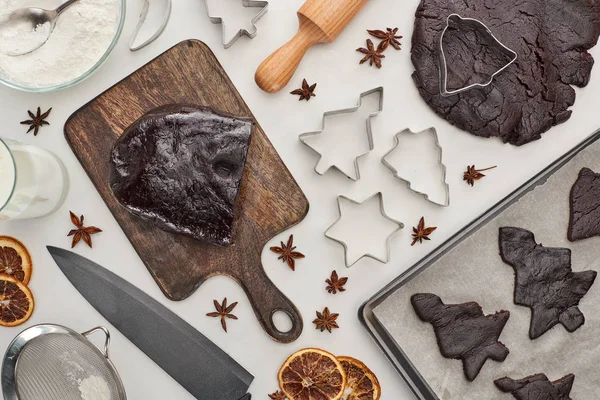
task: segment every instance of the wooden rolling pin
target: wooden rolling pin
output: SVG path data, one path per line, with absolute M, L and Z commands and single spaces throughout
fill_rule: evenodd
M 289 81 L 294 74 L 304 55 L 309 48 L 316 43 L 333 42 L 356 15 L 368 0 L 307 0 L 297 13 L 299 21 L 299 29 L 297 33 L 291 40 L 268 57 L 258 68 L 255 74 L 255 81 L 261 89 L 269 93 L 273 93 L 282 89 Z

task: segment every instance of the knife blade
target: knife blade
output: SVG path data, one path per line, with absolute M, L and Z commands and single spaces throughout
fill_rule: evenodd
M 117 329 L 197 399 L 216 400 L 249 400 L 250 396 L 247 392 L 254 377 L 227 354 L 193 327 L 157 301 L 136 287 L 115 274 L 86 258 L 64 249 L 47 246 L 48 251 L 67 278 L 91 305 Z

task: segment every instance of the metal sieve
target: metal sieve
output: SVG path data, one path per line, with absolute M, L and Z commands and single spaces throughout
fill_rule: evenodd
M 31 327 L 22 332 L 12 341 L 5 355 L 2 367 L 2 388 L 5 400 L 125 400 L 126 396 L 122 382 L 114 366 L 108 357 L 108 348 L 110 341 L 109 331 L 103 327 L 97 327 L 80 334 L 64 326 L 45 324 Z M 94 332 L 102 332 L 106 335 L 103 351 L 99 349 L 86 338 Z

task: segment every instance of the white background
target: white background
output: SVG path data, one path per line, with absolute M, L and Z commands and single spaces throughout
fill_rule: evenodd
M 39 220 L 0 223 L 0 233 L 16 236 L 29 247 L 35 264 L 31 287 L 36 299 L 35 313 L 25 325 L 15 328 L 0 328 L 0 349 L 4 349 L 23 328 L 48 321 L 83 331 L 100 324 L 112 328 L 76 291 L 56 267 L 44 245 L 70 247 L 67 232 L 72 228 L 67 211 L 84 214 L 88 223 L 101 227 L 105 232 L 95 235 L 93 250 L 81 243 L 75 251 L 114 271 L 172 309 L 236 359 L 256 377 L 250 389 L 255 399 L 264 399 L 277 388 L 276 371 L 288 355 L 303 347 L 320 347 L 338 355 L 349 355 L 363 360 L 379 376 L 384 399 L 412 399 L 412 395 L 357 320 L 357 310 L 362 303 L 431 250 L 594 131 L 600 124 L 600 114 L 594 96 L 600 86 L 596 70 L 588 87 L 578 91 L 572 119 L 546 133 L 542 140 L 520 148 L 504 145 L 497 139 L 480 139 L 460 131 L 435 115 L 421 100 L 411 79 L 410 39 L 417 0 L 371 0 L 335 43 L 311 48 L 288 88 L 272 96 L 259 90 L 252 77 L 260 62 L 295 33 L 297 26 L 295 11 L 302 5 L 302 0 L 272 0 L 267 15 L 258 23 L 259 35 L 253 40 L 243 38 L 227 51 L 221 45 L 221 27 L 209 23 L 202 0 L 174 0 L 171 22 L 162 37 L 148 48 L 132 54 L 126 46 L 142 5 L 142 0 L 128 0 L 128 14 L 124 33 L 108 62 L 90 79 L 70 89 L 50 94 L 31 94 L 0 87 L 0 134 L 50 149 L 64 161 L 70 173 L 71 188 L 65 204 L 56 214 Z M 190 299 L 177 303 L 166 301 L 64 140 L 62 128 L 69 115 L 91 99 L 179 41 L 191 38 L 201 39 L 211 47 L 310 201 L 310 213 L 302 223 L 272 240 L 270 246 L 294 233 L 298 247 L 306 256 L 293 273 L 265 247 L 262 260 L 268 276 L 299 308 L 306 322 L 303 334 L 294 344 L 276 344 L 262 331 L 242 290 L 229 278 L 217 277 L 205 283 Z M 298 134 L 322 128 L 322 112 L 355 106 L 360 93 L 381 85 L 385 88 L 384 112 L 372 122 L 375 150 L 360 160 L 362 180 L 354 183 L 333 169 L 322 177 L 312 171 L 318 157 L 298 140 Z M 338 218 L 336 195 L 344 194 L 359 201 L 378 191 L 383 191 L 387 213 L 407 226 L 391 240 L 391 261 L 385 265 L 370 259 L 363 259 L 351 268 L 345 269 L 342 246 L 324 237 L 323 232 Z M 429 203 L 409 190 L 380 163 L 380 157 L 392 147 L 394 133 L 408 127 L 416 131 L 434 126 L 438 129 L 448 173 L 452 205 L 445 209 Z M 190 395 L 112 327 L 113 338 L 111 356 L 120 373 L 130 399 L 188 399 Z M 358 63 L 360 56 L 354 49 L 365 44 L 366 29 L 380 29 L 397 26 L 404 37 L 402 51 L 388 50 L 382 71 Z M 230 321 L 227 335 L 222 331 L 219 322 L 203 315 L 213 310 L 212 299 L 240 301 L 235 311 L 240 321 Z M 25 135 L 26 128 L 18 122 L 27 118 L 26 109 L 54 107 L 47 126 L 37 136 Z M 311 323 L 317 311 L 327 306 L 339 315 L 339 329 L 332 334 L 316 331 Z M 410 247 L 410 230 L 424 214 L 428 225 L 439 226 L 429 243 Z M 462 181 L 462 173 L 468 163 L 483 167 L 499 165 L 472 189 Z M 303 77 L 318 83 L 316 99 L 301 103 L 287 92 L 299 86 Z M 329 296 L 323 283 L 333 269 L 350 278 L 345 293 Z M 436 186 L 433 177 L 425 183 Z

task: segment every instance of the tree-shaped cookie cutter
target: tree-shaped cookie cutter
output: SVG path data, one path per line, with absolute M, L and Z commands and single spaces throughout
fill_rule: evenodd
M 382 112 L 383 108 L 383 96 L 384 92 L 383 87 L 378 87 L 376 88 L 362 93 L 359 97 L 358 105 L 356 107 L 340 110 L 330 111 L 323 114 L 323 127 L 320 131 L 310 132 L 299 135 L 299 140 L 319 155 L 319 158 L 314 169 L 317 174 L 323 175 L 332 168 L 335 168 L 351 180 L 356 181 L 360 179 L 360 174 L 358 162 L 360 158 L 364 156 L 374 149 L 374 145 L 371 120 Z M 319 163 L 322 158 L 322 154 L 311 146 L 305 139 L 322 134 L 325 128 L 325 121 L 327 117 L 337 115 L 354 113 L 358 111 L 362 105 L 362 99 L 367 96 L 368 96 L 374 93 L 379 93 L 379 98 L 378 109 L 374 112 L 370 114 L 366 121 L 366 130 L 369 148 L 368 150 L 354 159 L 354 165 L 356 178 L 348 175 L 337 166 L 333 165 L 323 172 L 319 172 L 317 168 Z
M 250 0 L 242 0 L 242 5 L 245 7 L 254 7 L 261 8 L 260 12 L 250 21 L 254 30 L 250 31 L 241 28 L 232 39 L 228 41 L 225 40 L 226 27 L 225 22 L 222 17 L 211 15 L 209 7 L 209 0 L 204 0 L 205 5 L 208 18 L 214 24 L 222 24 L 222 42 L 225 49 L 227 49 L 233 45 L 241 36 L 246 36 L 252 39 L 257 36 L 258 30 L 256 24 L 268 11 L 268 1 Z
M 449 186 L 446 180 L 446 167 L 443 163 L 443 150 L 439 141 L 436 129 L 432 127 L 420 132 L 414 132 L 410 129 L 406 129 L 397 133 L 394 137 L 394 146 L 382 157 L 381 162 L 389 169 L 390 169 L 396 178 L 406 183 L 411 191 L 423 196 L 428 201 L 434 204 L 444 207 L 448 207 L 450 204 L 450 195 Z M 443 203 L 441 203 L 431 200 L 428 194 L 414 189 L 410 180 L 400 176 L 397 169 L 386 160 L 389 155 L 397 149 L 400 143 L 400 136 L 408 134 L 416 135 L 424 133 L 430 133 L 433 137 L 435 146 L 438 150 L 438 163 L 441 167 L 442 173 L 441 181 L 445 191 L 445 199 Z
M 393 236 L 399 231 L 404 228 L 404 223 L 395 219 L 390 217 L 385 211 L 382 192 L 378 192 L 359 202 L 342 195 L 338 196 L 337 201 L 339 217 L 332 225 L 328 227 L 324 234 L 326 237 L 339 243 L 344 247 L 344 258 L 346 267 L 351 267 L 363 258 L 368 257 L 376 260 L 382 263 L 386 264 L 389 262 L 391 249 L 390 242 Z M 342 199 L 356 205 L 361 205 L 369 201 L 378 196 L 380 212 L 384 218 L 398 225 L 398 228 L 391 232 L 386 239 L 386 259 L 382 259 L 370 253 L 366 253 L 351 263 L 348 262 L 348 244 L 344 241 L 331 236 L 328 232 L 343 218 L 342 209 L 340 201 Z
M 484 23 L 479 20 L 472 18 L 464 18 L 457 14 L 453 13 L 447 17 L 446 24 L 441 33 L 438 43 L 440 84 L 440 94 L 445 97 L 451 96 L 460 93 L 476 88 L 483 88 L 489 86 L 495 77 L 501 73 L 517 60 L 517 53 L 502 43 L 491 31 Z M 511 57 L 510 61 L 491 75 L 488 81 L 484 83 L 476 83 L 454 90 L 448 90 L 448 77 L 447 62 L 444 50 L 443 41 L 445 34 L 449 28 L 452 20 L 454 20 L 485 33 L 497 44 L 501 52 Z

